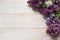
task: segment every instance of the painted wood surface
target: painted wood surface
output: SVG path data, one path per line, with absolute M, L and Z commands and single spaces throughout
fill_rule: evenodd
M 29 7 L 27 3 L 27 0 L 0 0 L 0 40 L 52 40 L 52 39 L 49 35 L 45 34 L 47 33 L 45 32 L 47 27 L 45 23 L 45 20 L 42 14 L 39 13 L 32 10 L 33 9 Z M 56 37 L 59 38 L 56 40 L 60 40 L 60 37 Z

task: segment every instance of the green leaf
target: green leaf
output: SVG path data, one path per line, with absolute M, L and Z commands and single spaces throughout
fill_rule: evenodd
M 43 8 L 45 8 L 47 6 L 44 1 L 43 3 L 42 1 L 41 6 Z
M 55 16 L 58 18 L 60 18 L 60 12 L 55 12 Z

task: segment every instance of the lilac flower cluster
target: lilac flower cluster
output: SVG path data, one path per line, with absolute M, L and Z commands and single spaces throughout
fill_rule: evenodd
M 27 4 L 28 3 L 33 9 L 33 10 L 37 10 L 38 11 L 45 16 L 46 16 L 46 23 L 48 27 L 46 32 L 50 34 L 52 36 L 57 36 L 60 32 L 60 0 L 28 0 Z
M 57 37 L 60 32 L 60 19 L 55 18 L 54 14 L 52 18 L 51 14 L 50 17 L 46 18 L 46 23 L 48 27 L 46 32 L 50 34 L 50 35 L 54 37 L 55 37 L 56 35 Z

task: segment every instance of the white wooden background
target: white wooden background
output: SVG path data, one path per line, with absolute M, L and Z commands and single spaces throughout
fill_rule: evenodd
M 39 13 L 32 10 L 32 8 L 28 7 L 27 0 L 0 0 L 0 40 L 52 40 L 50 36 L 45 33 L 47 32 L 45 32 L 47 27 L 45 23 L 45 21 L 43 17 L 43 15 L 39 14 Z M 57 36 L 58 39 L 56 40 L 60 40 L 59 36 L 58 38 Z

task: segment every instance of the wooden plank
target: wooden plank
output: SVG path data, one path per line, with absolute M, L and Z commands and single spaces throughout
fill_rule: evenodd
M 6 28 L 4 27 L 13 28 L 46 28 L 45 20 L 44 19 L 42 15 L 36 14 L 23 14 L 19 15 L 21 14 L 18 14 L 14 15 L 0 15 L 0 28 Z
M 24 13 L 28 14 L 37 13 L 35 12 L 29 7 L 28 8 L 27 0 L 0 0 L 0 14 L 26 14 Z
M 8 28 L 10 29 L 0 29 L 0 40 L 52 40 L 50 36 L 46 34 L 45 30 L 47 29 L 12 29 Z

